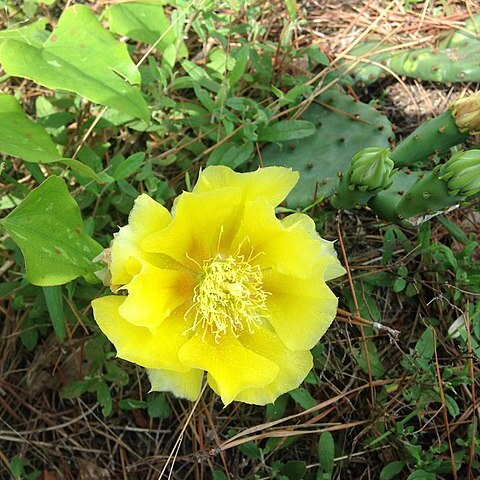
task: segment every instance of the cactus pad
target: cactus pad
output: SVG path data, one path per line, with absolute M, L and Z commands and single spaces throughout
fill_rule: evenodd
M 387 220 L 394 221 L 399 221 L 395 211 L 398 204 L 406 193 L 416 182 L 418 178 L 419 172 L 413 172 L 406 170 L 408 171 L 398 171 L 391 177 L 392 185 L 386 190 L 379 193 L 368 202 L 369 206 L 381 217 Z
M 315 102 L 304 112 L 301 118 L 317 125 L 315 134 L 302 140 L 283 142 L 279 144 L 269 144 L 262 151 L 262 159 L 265 166 L 279 165 L 289 167 L 300 172 L 300 180 L 287 199 L 288 206 L 292 208 L 310 206 L 318 197 L 329 197 L 339 183 L 338 173 L 345 173 L 349 167 L 353 156 L 360 150 L 367 147 L 379 147 L 386 148 L 393 137 L 391 125 L 388 119 L 371 106 L 357 101 L 335 87 L 330 89 L 318 97 Z

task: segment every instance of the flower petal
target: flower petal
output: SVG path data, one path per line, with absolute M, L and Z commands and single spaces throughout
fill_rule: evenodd
M 225 166 L 209 166 L 200 175 L 198 180 L 193 190 L 194 193 L 202 193 L 209 192 L 214 190 L 232 186 L 240 188 L 242 192 L 243 201 L 250 201 L 261 197 L 266 199 L 271 206 L 276 206 L 282 202 L 298 181 L 299 173 L 288 168 L 282 167 L 274 167 L 260 168 L 254 172 L 242 173 L 238 173 Z
M 256 261 L 263 270 L 272 268 L 285 275 L 295 275 L 301 278 L 309 276 L 315 263 L 320 256 L 318 240 L 313 237 L 300 225 L 295 224 L 286 228 L 281 221 L 276 218 L 274 208 L 264 199 L 258 199 L 246 204 L 243 218 L 239 229 L 232 244 L 231 252 L 241 249 L 247 258 L 252 251 L 258 255 Z
M 264 272 L 264 289 L 272 294 L 265 301 L 269 312 L 268 320 L 280 338 L 290 350 L 299 351 L 309 350 L 315 346 L 326 331 L 335 317 L 338 301 L 334 294 L 323 281 L 324 267 L 320 264 L 309 277 L 302 279 L 292 276 L 283 275 L 272 270 Z
M 200 395 L 204 373 L 202 370 L 192 369 L 185 372 L 179 372 L 162 369 L 147 369 L 147 373 L 151 384 L 151 391 L 165 391 L 172 392 L 177 398 L 184 398 L 193 401 L 197 400 Z
M 260 388 L 248 388 L 240 392 L 235 398 L 235 400 L 251 404 L 262 405 L 272 403 L 281 395 L 298 387 L 307 375 L 313 366 L 312 354 L 308 351 L 292 351 L 287 348 L 275 333 L 266 328 L 258 328 L 253 334 L 245 335 L 240 338 L 241 343 L 247 348 L 267 358 L 276 364 L 279 370 L 277 377 L 269 384 Z
M 327 281 L 338 277 L 344 275 L 346 271 L 337 258 L 337 254 L 334 248 L 334 242 L 331 242 L 324 239 L 317 233 L 315 223 L 312 218 L 305 214 L 299 213 L 294 213 L 281 220 L 282 224 L 287 228 L 301 228 L 307 233 L 316 241 L 318 246 L 317 251 L 318 255 L 322 257 L 322 262 L 325 262 L 326 270 L 325 268 L 324 280 Z
M 205 260 L 213 257 L 217 252 L 221 243 L 233 234 L 229 231 L 233 226 L 236 215 L 241 199 L 240 189 L 231 187 L 202 194 L 196 194 L 185 192 L 177 199 L 173 221 L 166 229 L 151 235 L 143 241 L 142 246 L 147 252 L 163 253 L 168 255 L 189 268 L 195 269 L 195 262 L 201 263 Z
M 276 377 L 278 373 L 278 366 L 266 358 L 244 347 L 234 335 L 227 334 L 217 343 L 207 334 L 203 340 L 201 334 L 196 334 L 180 349 L 179 357 L 182 362 L 192 367 L 207 371 L 213 377 L 223 402 L 227 406 L 242 391 L 250 387 L 262 387 L 271 383 Z
M 168 318 L 158 327 L 154 330 L 133 325 L 123 318 L 119 313 L 119 309 L 125 300 L 124 296 L 107 296 L 93 300 L 92 305 L 95 319 L 101 330 L 115 346 L 119 357 L 147 368 L 160 369 L 167 369 L 182 372 L 188 371 L 190 367 L 183 364 L 179 361 L 178 352 L 184 343 L 188 341 L 188 337 L 182 334 L 189 328 L 182 315 L 173 315 Z
M 142 262 L 142 271 L 125 286 L 129 294 L 119 309 L 119 313 L 132 324 L 153 329 L 159 326 L 171 313 L 175 309 L 193 297 L 193 291 L 195 284 L 195 280 L 192 275 L 184 271 L 161 269 L 151 265 L 146 262 Z
M 129 222 L 127 226 L 122 227 L 113 240 L 111 250 L 111 263 L 110 268 L 112 276 L 112 285 L 122 285 L 128 283 L 137 272 L 140 271 L 141 265 L 138 259 L 144 259 L 156 264 L 155 257 L 141 249 L 141 242 L 149 235 L 154 232 L 164 229 L 171 221 L 170 213 L 161 205 L 144 193 L 136 198 L 132 211 L 129 216 Z

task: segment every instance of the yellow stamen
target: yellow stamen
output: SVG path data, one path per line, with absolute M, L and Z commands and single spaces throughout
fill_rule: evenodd
M 218 254 L 212 259 L 205 261 L 202 268 L 203 272 L 201 279 L 194 290 L 193 304 L 186 315 L 193 311 L 195 316 L 191 330 L 195 330 L 199 327 L 203 329 L 203 337 L 208 334 L 212 334 L 217 342 L 220 340 L 221 336 L 231 332 L 236 337 L 246 328 L 251 334 L 267 315 L 266 299 L 270 292 L 264 292 L 262 274 L 259 265 L 253 265 L 241 255 L 224 257 Z

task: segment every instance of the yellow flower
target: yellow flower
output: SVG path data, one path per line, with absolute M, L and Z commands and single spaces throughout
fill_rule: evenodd
M 325 332 L 336 314 L 337 300 L 325 282 L 344 273 L 331 244 L 316 234 L 314 222 L 305 214 L 295 213 L 279 221 L 275 215 L 275 208 L 286 196 L 298 180 L 298 173 L 282 167 L 273 167 L 242 174 L 221 166 L 205 168 L 192 193 L 183 192 L 176 200 L 171 213 L 144 193 L 137 198 L 127 226 L 122 227 L 112 242 L 110 266 L 112 291 L 126 294 L 98 298 L 92 302 L 96 322 L 116 347 L 119 357 L 146 367 L 153 391 L 171 391 L 178 396 L 192 400 L 198 398 L 205 371 L 209 384 L 226 405 L 234 400 L 259 405 L 274 402 L 280 395 L 298 387 L 312 367 L 311 349 Z

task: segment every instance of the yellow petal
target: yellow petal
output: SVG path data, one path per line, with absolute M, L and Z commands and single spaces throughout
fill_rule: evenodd
M 248 257 L 252 250 L 257 256 L 255 262 L 261 266 L 262 270 L 273 269 L 285 275 L 295 275 L 302 278 L 309 276 L 315 263 L 320 256 L 318 249 L 318 240 L 313 237 L 300 225 L 296 225 L 285 227 L 281 221 L 275 217 L 274 208 L 263 199 L 246 203 L 243 219 L 232 246 L 232 251 L 237 250 L 241 244 L 243 253 Z
M 317 232 L 315 224 L 312 218 L 305 214 L 299 213 L 294 213 L 282 219 L 282 224 L 287 228 L 301 228 L 313 238 L 317 243 L 317 248 L 318 256 L 322 257 L 322 261 L 325 265 L 325 269 L 324 280 L 327 281 L 338 277 L 344 275 L 346 271 L 337 258 L 337 254 L 334 248 L 334 243 L 321 238 Z
M 201 334 L 196 334 L 180 349 L 179 356 L 180 360 L 191 367 L 207 371 L 213 377 L 223 402 L 227 406 L 242 391 L 250 387 L 262 387 L 271 383 L 278 374 L 278 366 L 266 358 L 246 348 L 233 335 L 225 334 L 217 344 L 208 334 L 203 340 Z
M 179 372 L 161 369 L 147 369 L 147 373 L 151 384 L 151 391 L 165 391 L 172 392 L 177 398 L 184 398 L 193 401 L 197 400 L 200 395 L 204 373 L 202 370 L 192 369 L 185 372 Z
M 201 194 L 194 194 L 185 192 L 177 199 L 173 221 L 165 230 L 151 235 L 144 240 L 142 246 L 146 251 L 166 254 L 188 267 L 194 269 L 199 266 L 194 263 L 201 263 L 205 260 L 213 257 L 218 252 L 220 244 L 225 242 L 227 238 L 232 236 L 231 230 L 234 226 L 232 221 L 236 216 L 241 199 L 240 190 L 232 187 Z
M 141 249 L 141 241 L 153 232 L 159 231 L 166 227 L 171 221 L 171 217 L 169 211 L 145 194 L 143 194 L 136 198 L 132 211 L 129 216 L 129 222 L 127 226 L 121 228 L 114 238 L 111 249 L 111 262 L 110 269 L 112 276 L 112 285 L 123 285 L 129 282 L 136 273 L 140 272 L 141 265 L 138 259 L 144 259 L 153 263 L 157 263 L 155 257 Z
M 282 275 L 272 270 L 264 272 L 264 289 L 272 294 L 267 297 L 266 303 L 269 313 L 268 320 L 282 341 L 290 350 L 301 351 L 309 350 L 315 346 L 326 331 L 335 317 L 338 301 L 336 297 L 323 280 L 324 267 L 320 266 L 314 270 L 310 277 L 302 279 L 292 276 Z
M 134 277 L 132 281 L 125 286 L 129 294 L 119 309 L 119 313 L 132 324 L 153 329 L 160 325 L 171 313 L 175 309 L 193 297 L 193 291 L 195 284 L 195 279 L 188 273 L 184 271 L 161 269 L 151 265 L 146 262 L 142 262 L 142 271 Z
M 225 166 L 210 166 L 201 172 L 199 179 L 193 190 L 194 193 L 201 193 L 232 186 L 240 188 L 242 192 L 243 201 L 250 201 L 260 197 L 265 198 L 272 206 L 276 206 L 282 202 L 298 181 L 299 173 L 288 168 L 282 167 L 273 167 L 261 168 L 253 172 L 243 173 L 238 173 Z
M 119 357 L 147 368 L 173 370 L 183 372 L 187 371 L 191 368 L 179 362 L 178 351 L 189 338 L 182 334 L 190 327 L 181 315 L 168 317 L 159 327 L 154 330 L 133 325 L 127 321 L 119 314 L 119 310 L 126 297 L 118 296 L 107 296 L 93 300 L 92 305 L 95 319 L 101 330 L 115 346 Z
M 308 351 L 291 351 L 284 345 L 275 333 L 266 328 L 258 328 L 253 334 L 243 335 L 240 339 L 241 343 L 247 348 L 267 358 L 273 362 L 278 366 L 278 374 L 274 381 L 264 387 L 258 388 L 248 388 L 240 392 L 235 398 L 235 400 L 250 404 L 263 405 L 274 402 L 279 396 L 298 387 L 304 379 L 313 366 L 312 354 Z

